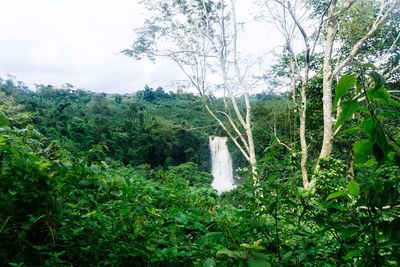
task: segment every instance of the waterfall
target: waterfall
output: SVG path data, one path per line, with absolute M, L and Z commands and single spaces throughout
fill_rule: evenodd
M 234 182 L 233 176 L 231 155 L 230 154 L 226 143 L 228 138 L 226 137 L 209 136 L 210 144 L 211 157 L 212 169 L 212 175 L 215 177 L 212 183 L 212 187 L 217 190 L 219 194 L 234 189 L 236 186 Z

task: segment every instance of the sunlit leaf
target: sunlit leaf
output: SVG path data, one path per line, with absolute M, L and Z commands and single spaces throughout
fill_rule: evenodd
M 349 194 L 352 196 L 356 197 L 359 196 L 360 190 L 359 184 L 354 180 L 351 180 L 348 184 L 348 189 L 347 189 Z
M 336 125 L 335 127 L 337 128 L 345 121 L 351 118 L 352 115 L 356 112 L 359 107 L 359 104 L 357 100 L 349 100 L 351 101 L 344 102 L 342 111 L 336 123 Z
M 255 243 L 253 244 L 248 244 L 244 243 L 239 246 L 250 249 L 261 250 L 265 250 L 265 247 L 261 245 Z
M 247 253 L 240 251 L 234 251 L 226 249 L 222 249 L 217 251 L 217 255 L 224 254 L 222 255 L 227 255 L 228 257 L 235 258 L 241 258 L 246 259 L 247 257 Z
M 335 192 L 329 195 L 326 200 L 328 201 L 329 200 L 337 198 L 342 196 L 347 195 L 347 191 L 339 191 Z
M 334 100 L 333 105 L 336 106 L 341 97 L 347 93 L 356 83 L 356 77 L 353 75 L 345 75 L 340 78 L 336 87 L 336 95 Z

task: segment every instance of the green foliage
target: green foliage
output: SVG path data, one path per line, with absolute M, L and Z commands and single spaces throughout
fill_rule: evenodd
M 143 91 L 139 91 L 134 95 L 125 97 L 119 96 L 116 102 L 116 96 L 110 96 L 83 91 L 54 90 L 50 88 L 43 88 L 37 92 L 25 92 L 13 87 L 0 87 L 0 91 L 5 91 L 16 100 L 9 100 L 7 106 L 16 106 L 3 111 L 8 115 L 13 115 L 12 125 L 24 127 L 28 119 L 21 117 L 29 111 L 32 122 L 45 136 L 60 141 L 63 146 L 76 154 L 102 147 L 106 157 L 133 165 L 149 164 L 153 167 L 166 167 L 190 161 L 200 164 L 203 170 L 207 170 L 209 153 L 207 149 L 209 128 L 202 129 L 200 126 L 215 124 L 204 112 L 200 98 L 190 94 L 165 93 L 162 88 L 153 89 L 147 86 Z M 150 102 L 147 95 L 153 95 Z M 192 128 L 199 128 L 193 132 Z M 18 107 L 17 103 L 23 105 Z
M 168 179 L 175 179 L 178 177 L 183 179 L 189 182 L 189 185 L 194 186 L 192 185 L 197 185 L 211 186 L 212 180 L 213 180 L 213 176 L 209 173 L 204 172 L 200 171 L 198 166 L 194 163 L 190 162 L 188 162 L 177 166 L 173 166 L 169 167 L 167 171 L 165 173 L 165 177 Z
M 333 104 L 334 105 L 336 106 L 340 98 L 346 94 L 356 83 L 356 77 L 353 75 L 345 75 L 340 78 L 337 85 L 336 86 L 336 95 Z
M 388 133 L 388 129 L 386 129 L 382 120 L 388 112 L 388 110 L 397 108 L 397 101 L 393 100 L 384 86 L 385 81 L 383 76 L 374 70 L 368 73 L 371 78 L 371 83 L 368 84 L 364 81 L 365 77 L 361 77 L 361 81 L 356 87 L 363 89 L 352 100 L 348 101 L 343 104 L 343 110 L 336 124 L 336 127 L 341 126 L 345 121 L 349 119 L 358 111 L 364 116 L 364 120 L 361 124 L 361 128 L 359 130 L 369 137 L 368 139 L 357 140 L 353 146 L 356 164 L 362 164 L 372 152 L 376 161 L 382 165 L 387 158 L 390 148 L 388 137 L 398 146 L 400 145 Z M 363 96 L 366 100 L 366 102 L 364 106 L 358 103 Z M 339 99 L 344 96 L 343 92 L 339 93 L 335 96 Z M 370 161 L 366 164 L 373 165 L 373 161 Z M 351 77 L 350 75 L 345 77 Z
M 0 99 L 0 266 L 95 266 L 99 265 L 120 266 L 394 266 L 400 265 L 400 213 L 400 158 L 398 118 L 398 102 L 389 93 L 380 75 L 371 75 L 371 81 L 366 82 L 364 77 L 358 77 L 354 86 L 354 76 L 348 75 L 338 85 L 342 104 L 357 101 L 357 109 L 343 108 L 344 116 L 340 123 L 342 143 L 354 151 L 354 178 L 346 180 L 346 155 L 320 161 L 312 177 L 316 182 L 315 193 L 298 188 L 300 178 L 295 128 L 286 98 L 275 98 L 266 102 L 254 102 L 254 133 L 259 159 L 259 173 L 264 195 L 258 203 L 254 199 L 254 186 L 245 168 L 240 173 L 242 185 L 220 196 L 210 186 L 212 178 L 200 165 L 207 161 L 207 130 L 197 133 L 188 129 L 202 126 L 207 121 L 202 114 L 201 104 L 194 95 L 166 93 L 149 88 L 130 99 L 80 91 L 72 93 L 42 88 L 41 92 L 25 94 L 8 87 Z M 320 80 L 316 79 L 310 82 L 312 121 L 307 122 L 310 132 L 310 143 L 320 135 L 318 123 Z M 44 135 L 26 123 L 30 121 L 36 124 Z M 280 144 L 276 137 L 288 143 L 289 149 Z M 273 135 L 265 129 L 276 129 Z M 339 144 L 335 149 L 343 154 Z
M 8 126 L 8 120 L 6 116 L 3 112 L 0 111 L 0 127 L 4 127 Z
M 335 127 L 338 128 L 341 124 L 342 126 L 343 122 L 351 118 L 354 113 L 359 109 L 359 105 L 357 101 L 358 100 L 351 100 L 343 103 L 343 109 L 338 119 L 337 119 Z
M 2 265 L 8 262 L 24 262 L 29 265 L 37 265 L 41 260 L 37 257 L 42 251 L 52 246 L 54 238 L 52 215 L 54 211 L 54 174 L 52 166 L 55 162 L 50 161 L 43 156 L 43 152 L 42 136 L 31 127 L 19 130 L 13 130 L 7 127 L 2 127 L 0 131 L 0 218 L 1 225 L 0 230 L 0 264 Z
M 324 199 L 332 192 L 340 191 L 344 189 L 346 184 L 345 165 L 342 160 L 332 159 L 320 159 L 318 163 L 319 167 L 313 175 L 313 178 L 316 182 L 316 193 L 321 196 L 322 199 Z

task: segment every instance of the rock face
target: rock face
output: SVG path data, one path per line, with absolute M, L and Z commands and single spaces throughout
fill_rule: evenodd
M 233 176 L 232 165 L 232 160 L 227 145 L 227 137 L 209 136 L 210 143 L 210 147 L 212 168 L 212 174 L 214 178 L 212 183 L 212 187 L 217 190 L 219 194 L 234 189 L 236 186 L 234 182 Z

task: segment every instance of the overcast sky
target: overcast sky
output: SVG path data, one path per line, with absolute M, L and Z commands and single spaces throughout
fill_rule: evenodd
M 159 61 L 155 64 L 145 61 L 136 62 L 128 57 L 118 54 L 121 50 L 130 46 L 134 38 L 133 29 L 140 26 L 148 14 L 142 5 L 133 0 L 0 0 L 0 70 L 12 74 L 32 87 L 34 83 L 43 84 L 61 85 L 67 82 L 77 87 L 99 92 L 116 93 L 127 93 L 142 89 L 146 83 L 152 87 L 163 86 L 167 91 L 174 89 L 172 85 L 174 81 L 182 78 L 178 70 L 169 61 Z M 267 52 L 276 48 L 280 43 L 279 36 L 270 26 L 259 23 L 249 24 L 249 30 L 243 35 L 242 46 L 249 51 L 256 52 Z M 244 18 L 251 10 L 250 0 L 238 0 L 238 10 Z

